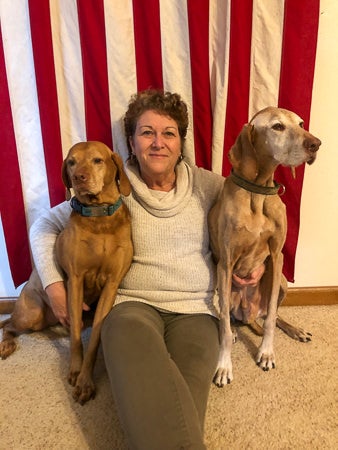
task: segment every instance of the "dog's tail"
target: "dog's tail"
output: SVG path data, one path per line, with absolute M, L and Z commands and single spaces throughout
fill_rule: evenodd
M 8 318 L 0 322 L 0 328 L 1 330 L 4 326 L 10 322 L 10 318 Z

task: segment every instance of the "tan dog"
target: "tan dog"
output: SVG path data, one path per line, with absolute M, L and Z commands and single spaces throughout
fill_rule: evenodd
M 217 264 L 218 287 L 220 303 L 220 352 L 218 368 L 214 380 L 217 387 L 231 382 L 233 378 L 231 356 L 231 348 L 234 337 L 231 328 L 230 317 L 252 325 L 255 329 L 260 330 L 255 321 L 258 317 L 265 318 L 263 337 L 256 359 L 257 364 L 265 371 L 275 367 L 275 359 L 273 347 L 274 332 L 276 324 L 292 337 L 301 341 L 311 340 L 309 334 L 288 324 L 277 317 L 277 308 L 286 295 L 287 283 L 282 274 L 283 257 L 282 250 L 285 241 L 287 225 L 285 206 L 279 197 L 278 192 L 280 187 L 273 180 L 274 172 L 278 165 L 290 166 L 294 174 L 295 167 L 305 162 L 312 165 L 321 142 L 303 128 L 303 120 L 293 112 L 279 108 L 269 107 L 257 113 L 248 124 L 244 126 L 229 154 L 230 161 L 233 167 L 232 173 L 225 181 L 223 190 L 217 202 L 210 212 L 208 220 L 210 233 L 211 245 Z M 258 285 L 254 287 L 236 288 L 232 283 L 232 274 L 244 279 L 265 262 L 265 271 Z
M 71 353 L 70 369 L 68 377 L 69 383 L 75 387 L 73 394 L 74 399 L 82 404 L 95 396 L 95 388 L 92 378 L 92 374 L 99 342 L 102 322 L 113 306 L 119 284 L 130 266 L 133 252 L 129 211 L 121 200 L 121 194 L 126 196 L 130 194 L 130 183 L 124 172 L 122 161 L 119 156 L 101 142 L 80 142 L 72 147 L 63 163 L 62 172 L 63 181 L 68 189 L 73 188 L 75 195 L 71 201 L 73 209 L 68 223 L 56 240 L 56 259 L 66 274 L 67 286 L 68 306 L 70 317 Z M 49 301 L 35 269 L 17 301 L 11 318 L 4 322 L 3 340 L 0 345 L 0 356 L 4 359 L 16 349 L 14 335 L 30 330 L 36 331 L 58 323 L 50 307 Z M 83 301 L 89 305 L 97 302 L 88 349 L 84 357 L 81 338 L 82 312 Z

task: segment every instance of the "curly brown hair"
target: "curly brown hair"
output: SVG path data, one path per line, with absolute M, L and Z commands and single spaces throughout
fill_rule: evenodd
M 129 140 L 134 135 L 136 128 L 138 119 L 145 111 L 152 110 L 159 114 L 168 116 L 175 120 L 177 124 L 180 137 L 182 141 L 182 152 L 183 149 L 189 123 L 188 116 L 188 110 L 186 104 L 177 93 L 165 92 L 161 90 L 148 89 L 137 93 L 131 97 L 128 107 L 124 117 L 124 128 L 127 146 L 130 160 L 132 155 L 132 151 Z

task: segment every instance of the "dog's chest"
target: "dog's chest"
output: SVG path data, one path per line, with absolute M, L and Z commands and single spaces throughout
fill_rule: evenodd
M 239 237 L 241 243 L 243 239 L 247 242 L 259 240 L 266 240 L 284 227 L 285 221 L 285 210 L 284 206 L 278 197 L 272 198 L 267 198 L 267 196 L 251 194 L 247 194 L 243 200 L 243 196 L 239 199 L 234 198 L 234 201 L 227 205 L 225 215 L 225 227 L 235 236 Z
M 108 232 L 114 230 L 113 226 L 94 230 L 89 227 L 79 227 L 77 223 L 70 221 L 62 233 L 58 236 L 56 248 L 57 254 L 57 259 L 67 274 L 74 271 L 77 273 L 93 270 L 97 272 L 109 273 L 114 265 L 114 258 L 113 256 L 116 252 L 117 248 L 122 248 L 129 245 L 130 237 L 127 231 L 118 233 L 115 226 L 115 232 Z
M 235 263 L 234 270 L 238 275 L 243 277 L 250 273 L 253 267 L 256 267 L 265 261 L 267 257 L 271 252 L 271 248 L 272 242 L 274 247 L 280 249 L 285 241 L 286 227 L 285 207 L 278 196 L 270 197 L 256 194 L 252 194 L 241 190 L 238 194 L 234 195 L 230 201 L 224 203 L 224 208 L 222 213 L 219 218 L 221 222 L 219 228 L 219 242 L 221 250 L 221 255 L 227 255 Z M 228 194 L 227 199 L 231 198 Z

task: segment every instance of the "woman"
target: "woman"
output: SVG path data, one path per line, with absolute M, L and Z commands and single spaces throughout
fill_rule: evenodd
M 114 307 L 104 322 L 101 336 L 105 361 L 118 411 L 130 448 L 135 449 L 203 449 L 203 428 L 208 396 L 218 357 L 218 328 L 217 313 L 214 306 L 215 270 L 209 246 L 207 216 L 223 185 L 223 177 L 205 170 L 188 165 L 184 159 L 184 145 L 188 124 L 187 106 L 177 94 L 148 90 L 135 95 L 131 100 L 124 121 L 129 157 L 126 168 L 132 187 L 132 194 L 123 199 L 131 212 L 134 255 L 132 266 L 121 284 Z M 69 321 L 61 273 L 53 260 L 53 247 L 55 239 L 69 216 L 69 207 L 66 202 L 54 208 L 34 224 L 31 231 L 31 241 L 35 262 L 52 305 L 54 314 L 66 327 Z M 250 279 L 236 282 L 255 285 L 262 273 L 257 270 Z

